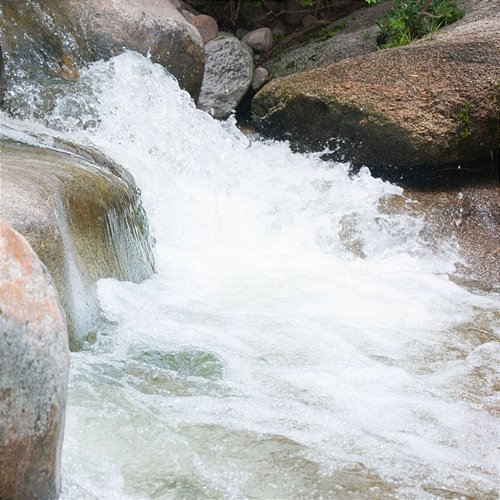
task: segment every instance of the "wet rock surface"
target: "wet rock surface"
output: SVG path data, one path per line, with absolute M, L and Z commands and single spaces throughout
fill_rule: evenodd
M 0 443 L 0 498 L 7 499 L 31 498 L 36 499 L 56 499 L 60 488 L 60 463 L 69 369 L 68 337 L 64 315 L 60 306 L 55 288 L 46 269 L 25 239 L 4 221 L 0 219 Z
M 109 160 L 105 161 L 98 153 L 75 147 L 72 153 L 57 151 L 3 139 L 2 144 L 2 196 L 0 202 L 0 214 L 28 240 L 52 275 L 67 317 L 72 348 L 78 348 L 86 334 L 92 330 L 98 317 L 95 283 L 98 279 L 108 277 L 138 282 L 150 276 L 154 268 L 152 245 L 144 213 L 132 177 Z M 58 143 L 58 147 L 71 151 L 71 144 Z
M 446 183 L 426 189 L 422 187 L 405 187 L 404 197 L 392 197 L 381 206 L 382 212 L 395 213 L 407 213 L 418 216 L 425 222 L 420 236 L 438 252 L 451 245 L 456 247 L 460 260 L 456 265 L 456 271 L 452 278 L 464 286 L 486 292 L 500 291 L 500 187 L 497 181 L 461 184 Z
M 500 188 L 497 183 L 480 184 L 436 189 L 426 191 L 412 189 L 407 191 L 407 195 L 416 203 L 410 205 L 412 212 L 424 217 L 426 227 L 423 236 L 438 248 L 442 244 L 453 239 L 459 244 L 459 251 L 463 261 L 457 265 L 457 279 L 463 279 L 465 284 L 488 291 L 500 291 Z

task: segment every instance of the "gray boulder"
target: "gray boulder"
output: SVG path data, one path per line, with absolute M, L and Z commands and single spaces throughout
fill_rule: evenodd
M 0 215 L 27 239 L 53 277 L 63 307 L 66 313 L 72 349 L 78 349 L 87 335 L 94 328 L 99 316 L 95 286 L 97 279 L 109 277 L 137 282 L 149 277 L 154 269 L 154 257 L 146 220 L 133 179 L 115 164 L 93 151 L 73 147 L 75 154 L 68 153 L 6 140 L 0 142 L 2 152 L 2 195 L 0 199 Z M 56 143 L 59 149 L 72 149 L 72 144 Z
M 201 85 L 204 64 L 203 41 L 195 27 L 188 23 L 170 0 L 133 0 L 116 0 L 112 2 L 105 0 L 32 0 L 26 3 L 15 0 L 4 0 L 0 6 L 0 40 L 5 54 L 8 58 L 7 75 L 14 87 L 17 78 L 23 79 L 27 77 L 36 82 L 48 77 L 77 77 L 77 69 L 100 59 L 107 59 L 127 49 L 133 50 L 145 55 L 150 53 L 152 60 L 164 66 L 178 79 L 180 86 L 186 90 L 196 99 Z
M 231 36 L 220 36 L 205 45 L 205 72 L 198 104 L 199 108 L 210 113 L 215 117 L 221 119 L 226 118 L 241 100 L 251 85 L 253 73 L 253 55 L 251 49 L 236 38 Z
M 9 226 L 4 220 L 0 219 L 0 429 L 0 499 L 56 499 L 60 488 L 60 461 L 68 380 L 69 356 L 66 325 L 54 286 L 46 269 L 23 237 Z

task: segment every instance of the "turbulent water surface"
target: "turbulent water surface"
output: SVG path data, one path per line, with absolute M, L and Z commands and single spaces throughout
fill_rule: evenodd
M 450 280 L 458 254 L 453 245 L 436 251 L 421 238 L 422 221 L 403 213 L 393 213 L 383 208 L 391 197 L 404 196 L 401 188 L 372 178 L 366 170 L 352 177 L 346 165 L 322 162 L 317 156 L 292 153 L 286 144 L 245 137 L 230 120 L 221 124 L 198 110 L 164 70 L 137 54 L 126 53 L 108 62 L 99 62 L 84 72 L 80 82 L 50 89 L 44 126 L 74 141 L 96 146 L 131 171 L 140 187 L 156 241 L 158 274 L 140 285 L 106 279 L 98 284 L 103 323 L 83 351 L 72 354 L 70 390 L 63 455 L 63 498 L 409 498 L 496 497 L 498 408 L 495 360 L 499 354 L 497 296 L 473 293 Z

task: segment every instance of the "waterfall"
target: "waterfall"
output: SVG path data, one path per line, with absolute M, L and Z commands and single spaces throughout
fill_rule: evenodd
M 322 162 L 318 154 L 293 153 L 288 145 L 241 133 L 233 118 L 220 123 L 198 109 L 165 70 L 144 57 L 129 51 L 106 62 L 98 62 L 82 72 L 81 81 L 59 89 L 46 117 L 11 123 L 96 147 L 131 172 L 139 186 L 156 242 L 157 274 L 140 285 L 111 279 L 99 281 L 98 290 L 102 319 L 95 341 L 73 355 L 63 460 L 63 498 L 291 498 L 376 497 L 494 496 L 496 481 L 495 361 L 499 353 L 497 296 L 468 290 L 451 279 L 458 256 L 454 243 L 435 249 L 422 235 L 424 221 L 405 210 L 391 210 L 391 202 L 398 198 L 411 205 L 402 188 L 372 177 L 366 169 L 351 175 L 347 164 Z

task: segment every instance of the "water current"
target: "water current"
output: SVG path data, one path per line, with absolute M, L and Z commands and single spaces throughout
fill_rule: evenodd
M 63 454 L 63 499 L 236 498 L 496 498 L 498 426 L 498 321 L 497 296 L 470 291 L 451 280 L 459 250 L 452 244 L 436 249 L 422 238 L 423 220 L 405 213 L 383 210 L 388 200 L 406 195 L 399 187 L 372 177 L 366 169 L 352 176 L 347 165 L 322 161 L 318 155 L 293 153 L 286 143 L 269 142 L 240 132 L 232 118 L 223 123 L 196 109 L 189 97 L 165 71 L 142 56 L 129 52 L 85 70 L 80 81 L 53 93 L 50 111 L 42 121 L 22 123 L 98 148 L 130 171 L 139 186 L 156 242 L 157 274 L 141 284 L 104 280 L 98 284 L 102 321 L 94 339 L 82 351 L 72 353 L 69 397 Z

